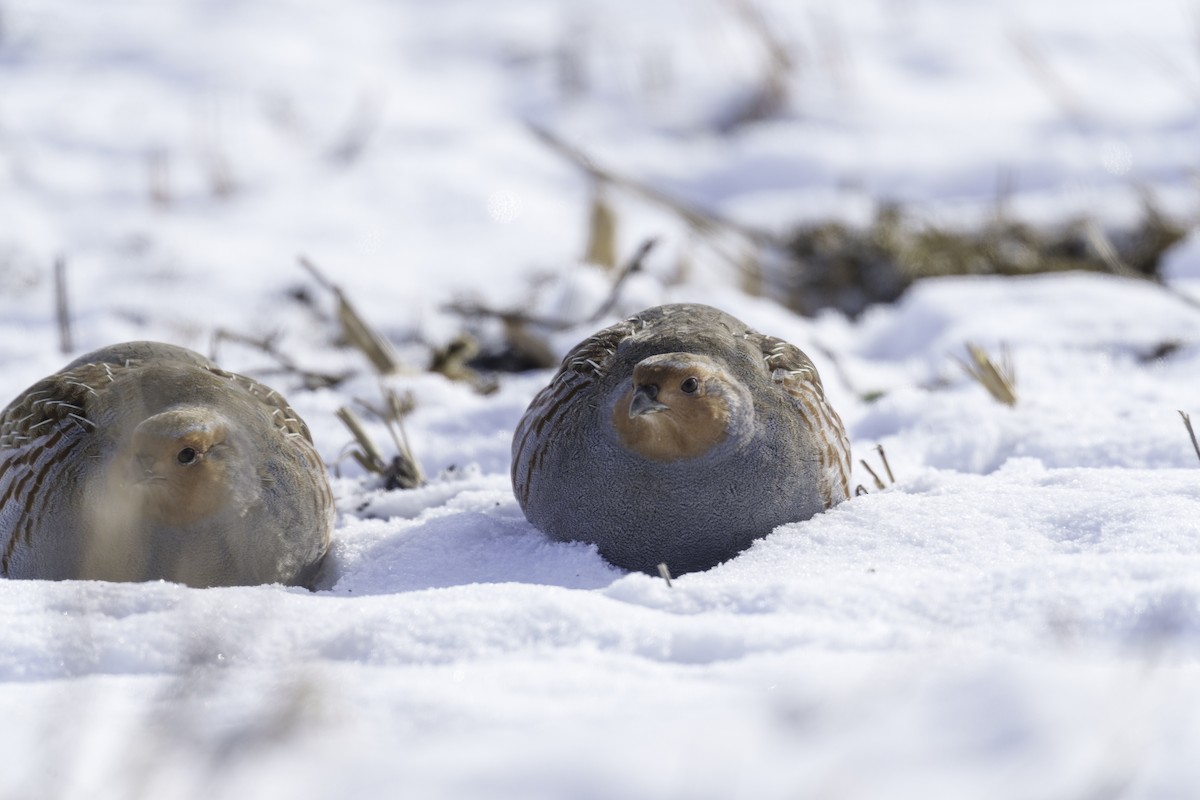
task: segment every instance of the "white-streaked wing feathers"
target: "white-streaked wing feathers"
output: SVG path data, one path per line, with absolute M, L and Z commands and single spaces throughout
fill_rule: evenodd
M 47 512 L 46 504 L 55 496 L 49 489 L 64 464 L 75 457 L 79 446 L 96 427 L 88 412 L 90 401 L 102 385 L 112 380 L 112 365 L 86 364 L 42 380 L 14 401 L 0 416 L 0 512 L 14 519 L 7 540 L 0 542 L 0 575 L 7 575 L 10 561 L 17 546 L 29 539 L 36 520 Z
M 821 444 L 819 455 L 821 462 L 819 488 L 827 509 L 849 497 L 850 457 L 848 441 L 840 418 L 826 400 L 821 380 L 811 360 L 797 347 L 779 338 L 748 332 L 746 338 L 757 345 L 762 352 L 766 368 L 773 381 L 791 397 L 804 425 L 817 436 Z
M 601 377 L 607 373 L 620 342 L 641 329 L 641 320 L 636 316 L 602 330 L 581 342 L 565 356 L 559 370 L 549 384 L 534 399 L 517 427 L 514 437 L 515 446 L 512 464 L 512 478 L 518 501 L 524 506 L 548 445 L 554 434 L 558 420 L 575 397 L 588 389 Z

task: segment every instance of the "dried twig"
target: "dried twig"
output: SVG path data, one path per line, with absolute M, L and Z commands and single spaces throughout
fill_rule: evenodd
M 1010 39 L 1025 65 L 1029 70 L 1037 84 L 1043 88 L 1069 121 L 1081 131 L 1087 129 L 1090 115 L 1086 113 L 1076 94 L 1051 64 L 1042 47 L 1028 31 L 1015 30 L 1010 32 Z
M 456 302 L 443 306 L 446 311 L 467 317 L 475 317 L 498 318 L 507 324 L 512 323 L 537 326 L 553 331 L 563 331 L 580 324 L 597 322 L 612 311 L 619 299 L 621 289 L 630 276 L 641 270 L 644 260 L 657 244 L 658 239 L 653 237 L 644 241 L 622 268 L 613 281 L 609 294 L 601 305 L 586 320 L 566 320 L 532 315 L 517 311 L 504 311 L 473 303 Z
M 864 459 L 860 459 L 860 463 L 867 471 L 871 476 L 875 485 L 878 490 L 883 490 L 886 488 L 882 481 L 877 474 Z
M 227 199 L 236 192 L 237 186 L 231 162 L 221 146 L 220 125 L 220 109 L 218 105 L 211 105 L 197 120 L 196 126 L 197 130 L 196 136 L 199 149 L 199 157 L 209 184 L 210 194 L 219 199 Z
M 778 114 L 786 104 L 790 93 L 789 85 L 794 59 L 789 48 L 779 37 L 758 6 L 751 0 L 728 0 L 730 4 L 758 39 L 766 56 L 763 72 L 760 82 L 750 97 L 726 119 L 719 122 L 718 129 L 721 133 L 728 133 L 743 125 L 772 117 Z
M 169 155 L 165 149 L 155 148 L 148 153 L 146 157 L 148 186 L 148 194 L 153 205 L 160 209 L 167 209 L 172 203 L 172 193 Z
M 780 69 L 787 70 L 792 68 L 794 61 L 791 49 L 777 34 L 776 30 L 766 18 L 759 6 L 750 0 L 729 0 L 730 4 L 758 38 L 767 54 L 770 61 Z
M 657 237 L 650 237 L 643 242 L 622 268 L 614 280 L 608 296 L 605 300 L 585 322 L 590 323 L 595 323 L 607 316 L 615 306 L 619 299 L 620 291 L 629 277 L 641 270 L 645 259 L 658 243 Z
M 865 459 L 860 459 L 860 464 L 871 476 L 876 489 L 881 491 L 887 488 L 877 473 L 868 463 Z M 882 445 L 876 445 L 875 450 L 879 455 L 883 466 L 888 478 L 889 485 L 895 485 L 895 480 Z M 855 487 L 855 496 L 859 496 L 870 493 L 860 484 Z
M 55 307 L 59 333 L 60 352 L 65 355 L 73 352 L 72 332 L 66 273 L 66 260 L 61 256 L 55 260 L 54 269 Z
M 1166 283 L 1143 274 L 1132 268 L 1122 260 L 1111 240 L 1100 225 L 1094 219 L 1087 219 L 1084 228 L 1088 244 L 1095 252 L 1107 269 L 1115 275 L 1150 283 L 1158 287 L 1194 308 L 1200 308 L 1200 300 Z
M 955 356 L 956 360 L 968 376 L 980 383 L 996 400 L 1010 406 L 1016 405 L 1017 397 L 1015 390 L 1015 373 L 1007 347 L 1003 348 L 1000 363 L 996 364 L 985 350 L 968 341 L 965 345 L 971 360 L 969 363 Z
M 1115 247 L 1110 239 L 1095 219 L 1089 218 L 1084 221 L 1084 231 L 1089 245 L 1109 271 L 1121 277 L 1143 280 L 1146 277 L 1131 268 L 1120 258 Z
M 451 340 L 445 347 L 434 350 L 429 367 L 429 371 L 441 374 L 451 380 L 469 383 L 481 394 L 490 394 L 498 390 L 499 384 L 494 380 L 486 378 L 467 364 L 479 354 L 478 342 L 470 335 L 463 333 Z
M 889 480 L 889 484 L 895 485 L 895 479 L 891 469 L 882 444 L 878 444 L 875 448 L 880 457 Z
M 341 407 L 336 411 L 336 415 L 350 431 L 356 442 L 361 449 L 357 451 L 351 450 L 348 454 L 366 470 L 373 473 L 381 473 L 386 469 L 387 463 L 375 442 L 365 430 L 357 414 L 350 407 Z
M 558 365 L 558 359 L 544 339 L 529 328 L 536 327 L 551 331 L 566 330 L 578 324 L 589 324 L 597 322 L 611 313 L 619 300 L 621 289 L 630 276 L 641 270 L 644 260 L 658 242 L 655 237 L 644 241 L 616 275 L 607 297 L 586 320 L 566 320 L 532 316 L 518 311 L 499 311 L 478 304 L 454 303 L 444 307 L 449 311 L 468 317 L 498 318 L 502 323 L 509 350 L 498 362 L 517 363 L 523 368 L 550 368 Z M 436 351 L 430 369 L 457 380 L 468 380 L 482 393 L 489 393 L 497 388 L 496 382 L 483 378 L 470 364 L 478 354 L 474 340 L 464 335 L 457 338 L 444 350 Z
M 510 349 L 510 355 L 528 368 L 535 369 L 543 369 L 555 367 L 559 362 L 559 358 L 544 338 L 530 331 L 526 325 L 519 321 L 503 320 L 504 335 Z
M 366 356 L 378 373 L 382 375 L 392 374 L 400 370 L 399 360 L 389 341 L 368 324 L 353 306 L 342 289 L 327 279 L 315 264 L 303 254 L 297 257 L 301 266 L 305 269 L 325 288 L 335 295 L 338 304 L 337 315 L 346 339 Z
M 1196 434 L 1191 423 L 1190 415 L 1181 410 L 1178 413 L 1180 414 L 1197 455 L 1198 459 L 1200 459 L 1200 443 L 1198 443 Z
M 351 164 L 360 157 L 379 126 L 382 116 L 382 103 L 379 98 L 372 94 L 364 92 L 359 98 L 341 135 L 335 144 L 329 149 L 328 156 L 331 161 L 345 165 Z
M 720 229 L 737 233 L 759 244 L 782 247 L 786 244 L 780 238 L 768 231 L 749 226 L 718 214 L 686 203 L 640 181 L 618 174 L 599 165 L 580 149 L 568 143 L 549 130 L 532 123 L 527 123 L 530 130 L 539 140 L 599 181 L 615 185 L 658 205 L 665 207 L 681 217 L 693 228 L 700 231 Z
M 279 350 L 275 343 L 275 336 L 271 336 L 258 338 L 225 329 L 217 329 L 213 334 L 210 346 L 210 357 L 215 361 L 219 360 L 217 352 L 219 344 L 224 341 L 231 341 L 257 349 L 273 359 L 287 373 L 299 376 L 303 381 L 306 388 L 310 389 L 336 387 L 350 377 L 351 373 L 329 373 L 317 372 L 300 367 L 288 356 Z
M 659 563 L 657 566 L 657 570 L 660 576 L 666 583 L 669 588 L 673 588 L 672 576 L 666 563 Z

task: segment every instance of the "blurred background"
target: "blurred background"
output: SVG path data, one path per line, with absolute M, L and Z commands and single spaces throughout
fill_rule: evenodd
M 1200 11 L 1184 0 L 1154 0 L 1145 6 L 1075 2 L 668 0 L 657 3 L 567 0 L 315 3 L 283 0 L 72 3 L 56 0 L 0 0 L 0 289 L 6 326 L 48 303 L 50 264 L 65 259 L 85 341 L 118 339 L 145 325 L 186 344 L 201 345 L 215 326 L 250 328 L 240 297 L 255 305 L 258 328 L 278 324 L 279 293 L 307 281 L 295 258 L 304 253 L 332 275 L 398 340 L 420 328 L 436 341 L 455 334 L 440 308 L 447 300 L 484 297 L 499 306 L 529 302 L 530 282 L 574 270 L 581 262 L 610 267 L 628 259 L 648 236 L 660 241 L 643 266 L 657 281 L 724 285 L 774 299 L 805 314 L 832 307 L 855 315 L 871 302 L 891 300 L 919 275 L 1088 269 L 1158 275 L 1160 254 L 1194 223 L 1200 198 Z

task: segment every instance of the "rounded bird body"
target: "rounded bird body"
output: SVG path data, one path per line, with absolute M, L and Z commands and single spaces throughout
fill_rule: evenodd
M 0 574 L 14 578 L 132 580 L 166 579 L 196 586 L 302 583 L 312 580 L 327 550 L 335 511 L 326 473 L 307 428 L 279 394 L 249 378 L 225 371 L 191 350 L 155 342 L 131 342 L 89 353 L 29 388 L 0 413 Z
M 663 562 L 675 574 L 706 569 L 731 557 L 779 525 L 806 519 L 848 498 L 850 446 L 838 415 L 828 404 L 817 372 L 803 351 L 779 339 L 757 333 L 727 313 L 699 304 L 675 304 L 651 308 L 588 338 L 568 354 L 552 382 L 536 396 L 518 426 L 513 441 L 512 479 L 517 498 L 529 522 L 553 538 L 595 543 L 605 559 L 622 568 L 652 572 Z

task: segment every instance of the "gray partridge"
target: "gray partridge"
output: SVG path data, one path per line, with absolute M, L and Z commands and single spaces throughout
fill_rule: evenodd
M 165 579 L 195 586 L 302 583 L 312 580 L 328 548 L 335 510 L 326 472 L 306 426 L 278 393 L 247 377 L 224 371 L 195 351 L 156 342 L 133 342 L 107 347 L 83 356 L 23 392 L 0 415 L 0 574 L 13 578 L 131 580 Z
M 556 540 L 594 542 L 602 556 L 619 567 L 653 573 L 662 562 L 675 574 L 706 569 L 728 559 L 782 523 L 804 520 L 848 498 L 850 447 L 839 416 L 827 403 L 817 370 L 802 351 L 783 340 L 758 333 L 724 311 L 698 304 L 674 304 L 650 308 L 583 341 L 567 355 L 552 382 L 535 397 L 516 429 L 512 450 L 512 478 L 517 499 L 529 522 Z

